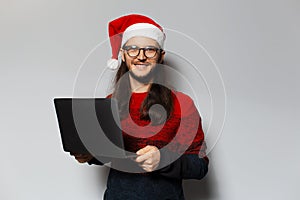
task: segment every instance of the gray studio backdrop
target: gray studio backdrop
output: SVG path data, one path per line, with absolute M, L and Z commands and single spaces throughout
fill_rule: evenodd
M 86 89 L 75 95 L 104 97 L 110 90 L 112 72 L 105 70 L 105 64 L 110 55 L 110 51 L 107 40 L 107 22 L 114 18 L 133 12 L 148 15 L 156 20 L 171 33 L 167 40 L 166 46 L 169 52 L 166 56 L 170 65 L 186 76 L 193 77 L 192 64 L 183 59 L 192 60 L 204 75 L 188 79 L 196 95 L 184 86 L 184 81 L 175 82 L 176 87 L 193 97 L 202 116 L 204 130 L 217 137 L 210 138 L 210 169 L 206 177 L 200 181 L 184 181 L 185 194 L 188 199 L 240 200 L 265 199 L 279 200 L 284 199 L 295 200 L 300 198 L 300 193 L 298 188 L 300 175 L 299 144 L 299 96 L 300 6 L 299 1 L 288 0 L 274 1 L 268 0 L 256 1 L 169 1 L 78 1 L 20 0 L 12 1 L 0 0 L 0 36 L 1 129 L 0 199 L 11 200 L 66 199 L 102 199 L 107 177 L 108 168 L 78 164 L 75 160 L 62 150 L 57 122 L 52 101 L 54 97 L 69 97 L 73 95 L 74 84 L 79 76 L 80 87 Z M 209 91 L 205 82 L 206 77 L 213 92 L 214 86 L 220 84 L 220 79 L 209 75 L 209 69 L 216 70 L 217 66 L 226 90 L 226 103 L 222 95 L 213 97 L 214 101 L 222 103 L 213 107 Z M 214 109 L 220 111 L 218 120 L 222 120 L 222 113 L 226 112 L 226 120 L 222 132 L 216 133 L 221 122 L 210 129 L 210 121 Z M 187 47 L 184 38 L 176 38 L 176 31 L 189 37 L 187 41 L 195 42 Z M 201 44 L 204 49 L 200 50 L 196 43 Z M 184 57 L 174 56 L 174 52 L 178 53 Z M 101 46 L 90 52 L 102 42 Z M 221 106 L 226 104 L 226 110 Z

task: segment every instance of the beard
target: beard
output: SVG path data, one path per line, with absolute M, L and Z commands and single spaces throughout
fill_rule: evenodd
M 152 68 L 149 73 L 143 76 L 138 76 L 132 72 L 130 69 L 129 72 L 130 76 L 137 81 L 143 84 L 147 84 L 154 79 L 154 77 L 158 76 L 159 75 L 159 71 L 157 66 L 156 66 Z

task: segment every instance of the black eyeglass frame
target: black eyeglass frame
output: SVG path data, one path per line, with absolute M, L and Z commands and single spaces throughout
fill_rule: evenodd
M 121 48 L 126 51 L 128 56 L 132 58 L 135 58 L 139 56 L 140 55 L 140 51 L 143 50 L 143 53 L 145 57 L 150 59 L 155 57 L 156 56 L 158 51 L 161 52 L 163 51 L 163 49 L 153 46 L 149 46 L 142 48 L 139 47 L 134 45 L 130 45 L 132 46 L 125 46 Z M 148 57 L 146 54 L 147 49 L 153 49 L 155 50 L 155 54 L 151 57 Z M 133 56 L 128 54 L 130 53 L 128 51 L 132 49 L 134 49 L 138 50 L 138 51 L 137 55 Z

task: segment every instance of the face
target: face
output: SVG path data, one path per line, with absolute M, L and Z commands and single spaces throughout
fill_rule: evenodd
M 165 52 L 163 51 L 157 51 L 156 55 L 152 58 L 147 58 L 144 54 L 144 50 L 140 50 L 140 52 L 138 56 L 134 57 L 130 57 L 125 50 L 121 49 L 122 55 L 122 59 L 126 64 L 129 70 L 132 77 L 141 80 L 148 75 L 150 75 L 153 70 L 156 66 L 156 64 L 161 62 L 163 59 Z M 150 38 L 144 37 L 133 37 L 126 42 L 125 46 L 136 46 L 140 48 L 151 47 L 155 47 L 159 48 L 159 47 L 158 43 L 154 40 Z

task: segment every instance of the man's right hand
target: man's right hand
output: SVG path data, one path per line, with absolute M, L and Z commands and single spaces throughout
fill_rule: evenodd
M 92 160 L 93 156 L 90 154 L 84 154 L 72 153 L 71 151 L 70 155 L 74 156 L 76 160 L 80 163 L 90 162 L 88 161 Z

